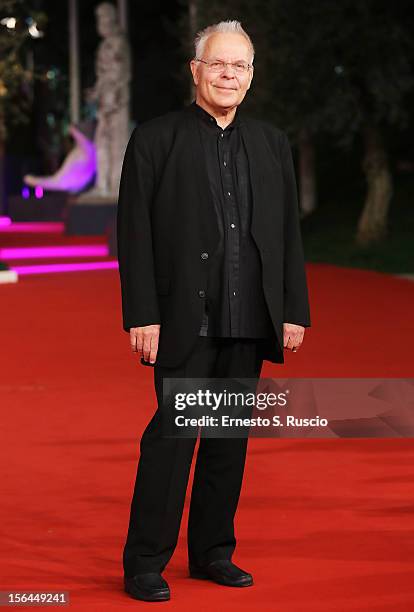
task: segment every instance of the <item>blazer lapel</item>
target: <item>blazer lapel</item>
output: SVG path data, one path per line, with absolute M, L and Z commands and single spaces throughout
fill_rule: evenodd
M 188 106 L 185 109 L 186 117 L 187 137 L 190 148 L 190 155 L 191 159 L 189 171 L 189 180 L 193 182 L 197 195 L 197 201 L 193 203 L 197 208 L 201 221 L 200 225 L 202 239 L 205 243 L 210 253 L 214 252 L 217 246 L 219 239 L 219 229 L 213 207 L 213 197 L 211 192 L 207 168 L 204 162 L 204 151 L 200 127 L 193 109 Z
M 251 232 L 259 248 L 260 246 L 260 240 L 266 233 L 266 207 L 265 188 L 268 175 L 266 175 L 265 169 L 266 159 L 263 144 L 263 137 L 260 131 L 254 128 L 248 117 L 242 116 L 241 127 L 242 138 L 245 144 L 248 159 L 250 179 L 252 190 L 252 209 Z

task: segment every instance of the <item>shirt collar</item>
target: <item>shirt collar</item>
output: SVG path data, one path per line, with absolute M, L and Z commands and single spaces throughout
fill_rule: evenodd
M 198 105 L 195 100 L 190 105 L 194 110 L 197 114 L 201 120 L 205 121 L 209 125 L 223 129 L 217 123 L 216 119 L 207 111 L 199 105 Z M 239 108 L 237 106 L 235 115 L 233 121 L 229 125 L 224 128 L 226 130 L 240 125 L 241 120 L 239 112 Z

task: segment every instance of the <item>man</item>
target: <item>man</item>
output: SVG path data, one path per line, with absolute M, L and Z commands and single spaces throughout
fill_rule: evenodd
M 125 154 L 119 197 L 118 220 L 118 252 L 122 293 L 124 330 L 129 332 L 132 351 L 137 352 L 144 364 L 153 365 L 158 408 L 142 436 L 128 533 L 123 555 L 125 591 L 137 599 L 158 601 L 170 598 L 169 586 L 161 574 L 172 555 L 177 542 L 190 467 L 196 439 L 162 436 L 163 378 L 245 377 L 258 380 L 264 359 L 283 364 L 283 348 L 295 351 L 302 345 L 305 327 L 310 326 L 308 296 L 298 214 L 296 185 L 290 147 L 285 133 L 267 122 L 246 117 L 238 108 L 252 82 L 254 49 L 250 39 L 237 20 L 212 25 L 198 33 L 195 42 L 195 58 L 189 62 L 196 88 L 196 99 L 183 110 L 168 113 L 135 128 Z M 233 522 L 239 498 L 246 456 L 247 438 L 200 438 L 192 490 L 187 537 L 190 576 L 236 588 L 253 584 L 252 576 L 231 561 L 236 543 Z

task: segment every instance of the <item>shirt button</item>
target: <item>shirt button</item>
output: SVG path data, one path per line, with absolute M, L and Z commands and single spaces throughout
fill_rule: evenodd
M 228 192 L 229 197 L 231 194 L 231 192 Z
M 235 228 L 235 224 L 233 222 L 231 225 L 232 230 L 233 229 Z
M 223 138 L 224 137 L 224 133 L 221 133 L 221 137 Z
M 199 289 L 198 294 L 200 298 L 204 298 L 205 296 L 206 295 L 204 290 L 200 290 Z
M 236 292 L 234 290 L 233 292 L 233 296 L 236 296 Z
M 227 163 L 225 161 L 223 162 L 224 166 L 227 166 Z
M 208 259 L 209 256 L 207 252 L 203 252 L 202 254 L 201 252 L 201 259 L 205 260 Z

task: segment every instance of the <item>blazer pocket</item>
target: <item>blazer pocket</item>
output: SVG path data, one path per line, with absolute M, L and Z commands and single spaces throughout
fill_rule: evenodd
M 170 278 L 168 277 L 156 277 L 155 279 L 157 294 L 162 295 L 166 295 L 170 293 Z

